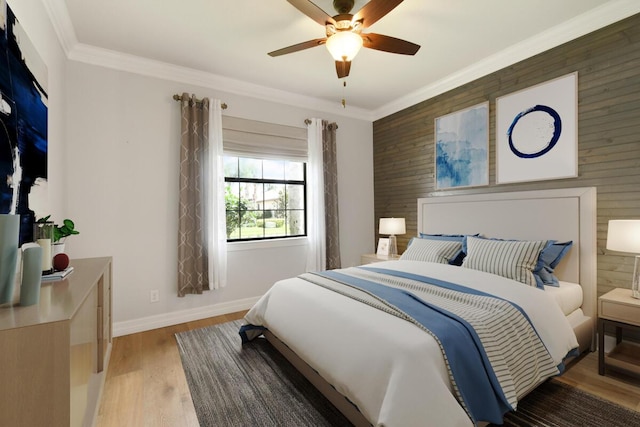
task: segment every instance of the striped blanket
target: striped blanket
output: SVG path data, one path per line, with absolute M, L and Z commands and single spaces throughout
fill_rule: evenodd
M 519 307 L 503 299 L 449 282 L 404 272 L 367 267 L 356 267 L 341 270 L 302 274 L 299 278 L 352 298 L 410 322 L 434 337 L 442 352 L 456 398 L 473 421 L 487 421 L 500 424 L 504 413 L 516 408 L 518 395 L 535 386 L 542 380 L 560 372 L 526 315 Z

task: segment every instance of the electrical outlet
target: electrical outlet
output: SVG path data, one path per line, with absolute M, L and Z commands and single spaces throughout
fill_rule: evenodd
M 159 297 L 159 291 L 157 290 L 151 290 L 150 293 L 150 302 L 153 303 L 158 302 L 160 298 Z

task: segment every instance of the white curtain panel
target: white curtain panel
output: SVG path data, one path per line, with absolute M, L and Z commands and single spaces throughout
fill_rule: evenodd
M 308 217 L 307 230 L 308 246 L 306 271 L 310 272 L 315 271 L 321 271 L 326 269 L 326 237 L 325 214 L 324 191 L 323 150 L 323 123 L 322 119 L 312 118 L 307 126 L 308 132 L 308 184 L 307 189 L 308 193 L 307 206 Z
M 210 181 L 211 186 L 210 191 L 204 191 L 209 198 L 206 202 L 207 206 L 209 225 L 208 253 L 209 285 L 210 289 L 217 289 L 227 285 L 227 247 L 226 224 L 226 209 L 224 200 L 225 188 L 223 161 L 223 137 L 222 114 L 222 104 L 220 100 L 214 99 L 210 111 L 209 150 L 211 176 Z

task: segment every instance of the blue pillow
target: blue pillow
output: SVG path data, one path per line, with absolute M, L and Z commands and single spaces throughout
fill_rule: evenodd
M 552 240 L 541 252 L 536 267 L 533 272 L 536 279 L 537 286 L 542 289 L 544 285 L 548 285 L 558 287 L 559 283 L 558 278 L 553 273 L 555 268 L 566 254 L 568 253 L 573 243 L 572 241 L 559 243 Z
M 468 235 L 446 234 L 433 234 L 419 233 L 419 237 L 423 239 L 440 240 L 461 242 L 462 246 L 461 250 L 449 261 L 449 264 L 459 266 L 461 266 L 464 258 L 466 255 L 466 241 L 465 237 Z M 475 234 L 474 237 L 480 236 L 479 234 Z

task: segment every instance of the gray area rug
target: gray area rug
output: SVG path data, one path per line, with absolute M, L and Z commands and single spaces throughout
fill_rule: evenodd
M 323 395 L 262 337 L 242 346 L 238 332 L 242 321 L 234 321 L 219 325 L 178 333 L 176 337 L 185 373 L 199 422 L 202 427 L 223 426 L 253 427 L 264 426 L 348 426 L 352 425 Z
M 560 382 L 549 380 L 523 398 L 519 403 L 517 411 L 506 414 L 503 426 L 510 427 L 601 427 L 625 427 L 640 426 L 640 412 L 633 411 Z
M 217 426 L 257 427 L 262 426 L 352 426 L 349 422 L 282 356 L 264 339 L 257 339 L 242 347 L 238 331 L 242 321 L 235 321 L 176 334 L 182 362 L 199 422 L 202 427 Z M 556 381 L 551 380 L 546 382 L 528 395 L 518 404 L 518 411 L 507 414 L 503 425 L 509 427 L 623 427 L 640 426 L 640 413 L 625 408 Z

